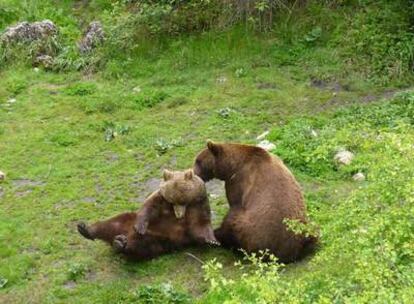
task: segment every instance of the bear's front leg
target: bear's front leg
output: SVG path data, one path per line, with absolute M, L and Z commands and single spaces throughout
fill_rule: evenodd
M 146 232 L 149 224 L 149 220 L 146 217 L 138 216 L 135 224 L 133 227 L 136 233 L 141 234 L 139 235 L 144 235 Z
M 219 246 L 221 245 L 219 241 L 217 240 L 215 236 L 212 228 L 210 224 L 206 224 L 198 226 L 189 228 L 194 239 L 198 242 L 202 244 L 206 243 L 212 245 Z

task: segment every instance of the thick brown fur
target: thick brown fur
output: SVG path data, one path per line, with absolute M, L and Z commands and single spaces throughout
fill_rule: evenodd
M 123 213 L 104 221 L 98 222 L 89 226 L 84 223 L 78 224 L 78 232 L 86 238 L 93 240 L 98 239 L 112 245 L 115 250 L 131 258 L 140 260 L 152 258 L 193 244 L 219 244 L 215 238 L 211 224 L 211 218 L 210 209 L 204 182 L 197 176 L 193 174 L 190 176 L 181 172 L 169 172 L 173 175 L 167 177 L 161 185 L 162 190 L 157 190 L 148 197 L 138 212 Z M 185 215 L 178 220 L 174 211 L 174 204 L 186 204 Z M 177 200 L 172 202 L 165 199 L 162 193 Z M 190 186 L 191 191 L 186 192 L 182 189 L 189 189 Z
M 296 235 L 288 229 L 283 219 L 297 220 L 303 223 L 307 223 L 306 210 L 302 194 L 299 185 L 292 174 L 279 158 L 258 147 L 247 145 L 208 142 L 207 148 L 200 152 L 196 158 L 193 171 L 205 181 L 214 178 L 218 178 L 225 181 L 226 195 L 231 208 L 219 228 L 215 230 L 215 235 L 219 242 L 224 246 L 243 249 L 250 253 L 266 250 L 278 257 L 279 261 L 286 263 L 295 261 L 302 257 L 316 241 L 316 237 L 306 237 L 302 235 Z

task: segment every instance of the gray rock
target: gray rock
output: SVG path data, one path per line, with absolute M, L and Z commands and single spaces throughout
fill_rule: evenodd
M 267 140 L 264 140 L 262 141 L 258 144 L 256 145 L 261 148 L 262 148 L 267 151 L 270 151 L 275 149 L 276 147 L 276 145 Z
M 58 29 L 52 21 L 48 20 L 42 20 L 44 21 L 30 23 L 26 21 L 20 23 L 14 26 L 9 27 L 3 32 L 1 36 L 1 40 L 7 43 L 26 42 L 30 42 L 38 40 L 42 40 L 58 35 Z
M 354 174 L 352 178 L 353 178 L 354 181 L 359 181 L 357 182 L 364 181 L 366 179 L 365 175 L 363 173 L 359 172 L 355 174 Z
M 341 165 L 350 165 L 354 157 L 354 155 L 352 152 L 345 150 L 341 150 L 337 152 L 334 157 L 334 161 Z
M 40 55 L 36 57 L 34 63 L 36 66 L 40 66 L 46 68 L 44 69 L 49 69 L 53 67 L 54 61 L 53 57 L 52 57 L 48 55 Z
M 82 39 L 79 43 L 79 49 L 81 53 L 89 53 L 89 52 L 100 44 L 102 44 L 105 38 L 105 33 L 103 29 L 102 24 L 98 21 L 94 21 L 89 24 L 89 25 Z

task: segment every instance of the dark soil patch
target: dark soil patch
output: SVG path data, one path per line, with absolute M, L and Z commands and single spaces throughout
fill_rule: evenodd
M 330 82 L 323 80 L 315 78 L 312 78 L 310 84 L 311 87 L 317 88 L 323 90 L 330 90 L 334 92 L 346 91 L 350 91 L 350 89 L 349 85 L 343 85 L 337 82 Z
M 65 282 L 63 286 L 66 290 L 67 289 L 71 290 L 77 287 L 77 283 L 75 281 L 71 280 L 66 282 Z
M 21 187 L 33 187 L 40 186 L 44 185 L 44 182 L 40 181 L 36 181 L 28 179 L 18 179 L 20 180 L 16 180 L 12 181 L 12 184 L 16 187 L 20 188 Z
M 157 178 L 151 178 L 143 182 L 137 182 L 133 183 L 133 187 L 137 189 L 138 193 L 136 197 L 131 200 L 131 201 L 136 202 L 142 202 L 152 193 L 158 189 L 161 181 L 161 179 Z
M 275 83 L 267 82 L 259 82 L 258 84 L 257 82 L 256 88 L 260 90 L 274 90 L 278 88 L 276 84 Z
M 85 197 L 83 198 L 79 201 L 90 203 L 94 203 L 98 200 L 94 197 Z
M 109 152 L 105 154 L 105 159 L 110 163 L 111 163 L 115 162 L 119 160 L 119 155 L 115 153 L 111 152 Z

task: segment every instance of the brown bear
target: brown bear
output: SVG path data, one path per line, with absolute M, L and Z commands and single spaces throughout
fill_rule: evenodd
M 296 234 L 289 230 L 284 221 L 285 219 L 296 220 L 302 223 L 307 222 L 305 205 L 300 187 L 292 174 L 279 158 L 258 147 L 248 145 L 224 143 L 220 144 L 208 141 L 207 148 L 200 152 L 194 161 L 194 172 L 205 181 L 217 178 L 225 181 L 226 194 L 230 209 L 219 228 L 214 231 L 217 239 L 223 246 L 243 249 L 249 253 L 266 250 L 278 257 L 279 261 L 286 263 L 299 259 L 316 241 L 315 237 Z
M 145 201 L 141 209 L 137 212 L 123 213 L 107 220 L 98 222 L 89 226 L 82 222 L 78 224 L 78 230 L 81 235 L 90 240 L 100 239 L 112 245 L 116 252 L 122 253 L 132 259 L 149 259 L 171 251 L 179 249 L 185 246 L 196 244 L 208 244 L 219 245 L 214 235 L 211 223 L 211 214 L 208 199 L 204 182 L 190 170 L 184 172 L 176 171 L 177 172 L 164 171 L 164 181 L 160 184 L 160 189 L 151 194 Z

